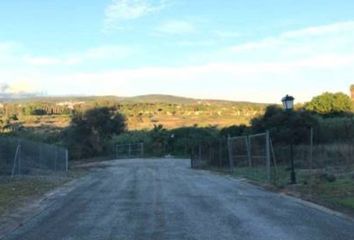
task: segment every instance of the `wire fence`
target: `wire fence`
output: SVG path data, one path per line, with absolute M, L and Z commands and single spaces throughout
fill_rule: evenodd
M 201 143 L 191 148 L 191 167 L 197 169 L 210 167 L 223 168 L 230 168 L 230 163 L 228 153 L 227 139 L 223 138 L 218 140 L 207 142 Z
M 303 179 L 310 177 L 317 177 L 322 174 L 332 174 L 335 176 L 349 175 L 354 173 L 354 141 L 348 140 L 340 140 L 336 139 L 332 141 L 320 138 L 325 134 L 318 135 L 316 130 L 309 128 L 304 130 L 306 137 L 299 142 L 290 142 L 273 141 L 271 132 L 262 133 L 253 135 L 228 137 L 228 139 L 222 139 L 218 141 L 205 143 L 200 143 L 197 147 L 193 148 L 191 159 L 191 164 L 192 168 L 215 168 L 230 171 L 240 176 L 244 176 L 254 180 L 263 180 L 275 184 L 286 184 L 290 182 L 290 171 L 292 171 L 292 164 L 291 159 L 293 159 L 294 167 L 297 175 Z
M 0 137 L 0 175 L 10 176 L 21 175 L 43 175 L 50 174 L 54 172 L 64 172 L 68 171 L 68 153 L 67 149 L 53 145 L 16 138 L 10 137 Z
M 144 143 L 128 143 L 126 144 L 116 144 L 115 147 L 115 153 L 116 159 L 138 158 L 143 158 L 144 156 Z

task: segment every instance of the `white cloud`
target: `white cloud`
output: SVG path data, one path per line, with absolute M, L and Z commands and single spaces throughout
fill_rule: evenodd
M 319 26 L 310 27 L 298 30 L 286 32 L 280 35 L 282 36 L 280 37 L 287 38 L 302 37 L 307 36 L 305 37 L 312 36 L 318 36 L 328 34 L 334 34 L 349 31 L 353 31 L 354 29 L 354 21 L 348 21 L 344 22 L 339 22 L 331 24 Z
M 159 0 L 158 3 L 152 3 L 151 0 L 113 0 L 110 5 L 106 8 L 105 13 L 104 26 L 103 31 L 108 32 L 117 29 L 122 28 L 122 22 L 139 18 L 159 11 L 165 8 L 168 3 L 164 0 Z
M 151 93 L 163 93 L 193 97 L 214 98 L 268 102 L 277 102 L 282 95 L 288 93 L 294 94 L 299 101 L 309 100 L 314 95 L 326 90 L 337 91 L 341 90 L 345 91 L 351 80 L 350 76 L 354 74 L 354 54 L 345 56 L 339 55 L 319 56 L 315 58 L 287 62 L 251 63 L 213 63 L 201 65 L 178 67 L 147 67 L 143 68 L 98 72 L 90 72 L 65 75 L 55 78 L 54 82 L 58 83 L 58 90 L 60 83 L 69 82 L 66 88 L 79 89 L 83 85 L 92 87 L 86 89 L 80 94 L 137 95 Z M 347 73 L 347 77 L 343 75 L 338 79 L 338 72 Z M 338 83 L 336 89 L 332 86 L 334 81 Z M 320 81 L 317 77 L 321 76 Z
M 11 82 L 24 81 L 48 90 L 50 94 L 96 94 L 135 95 L 153 93 L 163 93 L 196 97 L 232 99 L 265 102 L 278 102 L 282 95 L 287 93 L 295 95 L 298 100 L 304 101 L 323 91 L 346 91 L 349 84 L 354 82 L 354 29 L 353 22 L 346 22 L 285 32 L 265 39 L 234 46 L 220 54 L 213 52 L 208 56 L 199 56 L 194 66 L 186 59 L 185 66 L 173 67 L 144 67 L 133 69 L 103 71 L 99 72 L 96 67 L 85 72 L 79 69 L 61 68 L 68 71 L 53 72 L 50 68 L 37 69 L 28 65 L 24 68 L 18 67 L 18 71 L 11 71 L 5 67 L 0 68 L 0 77 Z M 104 45 L 81 52 L 55 57 L 21 55 L 29 65 L 53 65 L 78 64 L 87 62 L 122 59 L 135 53 L 134 46 Z M 181 45 L 193 45 L 191 41 L 179 41 Z M 11 53 L 11 47 L 3 47 L 6 51 Z M 205 65 L 200 62 L 210 62 Z
M 192 33 L 196 31 L 195 26 L 191 23 L 186 21 L 180 20 L 171 20 L 161 24 L 160 26 L 156 28 L 156 31 L 159 33 L 170 34 L 187 34 Z
M 97 61 L 116 60 L 120 60 L 125 58 L 129 56 L 134 53 L 134 49 L 130 47 L 118 45 L 103 45 L 98 47 L 89 49 L 80 53 L 69 54 L 65 56 L 57 57 L 39 56 L 25 55 L 23 58 L 24 62 L 31 65 L 41 66 L 62 65 L 76 65 L 84 63 L 88 61 Z
M 16 94 L 23 93 L 34 93 L 38 90 L 38 86 L 36 86 L 32 83 L 25 81 L 18 81 L 16 82 L 15 82 L 10 85 L 9 84 L 8 92 Z
M 353 41 L 354 25 L 354 21 L 349 21 L 347 22 L 339 22 L 327 25 L 310 27 L 297 30 L 290 31 L 284 32 L 274 37 L 269 37 L 258 41 L 254 41 L 234 46 L 230 49 L 234 52 L 241 52 L 253 50 L 265 49 L 273 47 L 285 46 L 287 48 L 301 44 L 302 45 L 311 45 L 326 44 L 329 42 L 326 39 L 330 38 L 330 45 L 335 46 L 342 43 L 333 42 L 333 39 L 338 40 L 343 40 L 343 34 L 348 41 Z
M 214 33 L 217 37 L 222 38 L 237 38 L 241 36 L 242 36 L 242 34 L 238 32 L 234 31 L 216 30 L 218 31 L 213 31 L 213 35 Z
M 10 84 L 6 83 L 0 83 L 0 97 L 3 98 L 14 98 L 30 96 L 38 95 L 38 88 L 32 83 L 24 81 L 15 81 Z
M 7 73 L 0 70 L 0 75 L 10 82 L 25 82 L 29 86 L 38 86 L 49 91 L 49 94 L 120 95 L 138 95 L 152 93 L 161 93 L 204 98 L 213 98 L 268 102 L 276 102 L 284 95 L 288 93 L 295 95 L 298 101 L 308 100 L 314 95 L 326 90 L 337 91 L 345 91 L 352 81 L 354 73 L 354 53 L 345 55 L 324 55 L 311 58 L 285 62 L 281 61 L 254 63 L 217 62 L 200 65 L 177 67 L 144 67 L 140 68 L 105 71 L 98 72 L 93 70 L 84 72 L 78 71 L 54 74 L 50 71 L 18 72 L 8 71 Z
M 3 63 L 7 63 L 16 61 L 16 59 L 23 49 L 21 45 L 17 43 L 11 42 L 0 42 L 0 62 Z
M 13 43 L 9 42 L 0 42 L 0 53 L 6 53 L 4 52 L 14 51 L 12 50 L 17 49 L 18 45 L 18 44 Z
M 121 59 L 130 55 L 134 52 L 134 48 L 125 46 L 117 45 L 105 45 L 99 47 L 90 49 L 85 52 L 82 57 L 84 59 L 100 60 L 105 59 Z
M 33 56 L 28 55 L 24 56 L 23 60 L 27 63 L 31 65 L 43 65 L 41 66 L 50 65 L 55 65 L 62 64 L 63 62 L 63 60 L 58 58 L 45 57 L 39 56 Z
M 177 45 L 187 47 L 195 47 L 197 46 L 208 47 L 216 44 L 217 43 L 213 40 L 205 40 L 197 41 L 185 40 L 183 41 L 179 41 L 178 40 Z

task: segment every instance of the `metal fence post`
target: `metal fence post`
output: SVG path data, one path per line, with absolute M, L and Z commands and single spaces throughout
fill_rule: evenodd
M 55 149 L 55 156 L 54 160 L 55 158 L 54 163 L 54 170 L 56 173 L 57 169 L 57 163 L 58 153 L 58 149 L 57 148 L 53 148 Z
M 199 145 L 198 154 L 198 159 L 200 163 L 202 160 L 202 148 L 200 143 Z
M 68 172 L 68 164 L 69 156 L 68 149 L 65 149 L 65 171 Z
M 314 168 L 313 167 L 313 152 L 314 136 L 314 130 L 311 126 L 310 133 L 310 169 Z
M 18 159 L 17 158 L 18 166 L 18 175 L 21 175 L 21 164 L 22 164 L 21 160 L 22 146 L 20 142 L 19 148 L 19 152 L 17 157 Z
M 192 169 L 195 168 L 195 147 L 192 147 L 191 150 L 191 167 Z
M 271 137 L 269 137 L 269 140 L 270 144 L 272 161 L 274 168 L 274 182 L 276 185 L 278 178 L 278 171 L 276 159 L 275 153 L 273 145 L 273 142 Z
M 270 150 L 270 133 L 268 130 L 266 133 L 266 157 L 267 173 L 268 180 L 270 183 L 271 179 L 271 161 L 270 157 L 271 159 Z
M 251 145 L 251 141 L 249 136 L 248 135 L 245 139 L 246 143 L 247 153 L 249 165 L 249 167 L 252 167 L 252 160 Z
M 222 165 L 222 139 L 220 139 L 219 142 L 219 150 L 218 148 L 219 152 L 218 150 L 219 163 L 219 166 L 221 169 Z
M 144 144 L 142 141 L 141 146 L 141 156 L 143 159 L 144 155 Z
M 229 160 L 229 164 L 231 172 L 235 171 L 234 170 L 234 164 L 232 156 L 232 151 L 233 153 L 232 149 L 231 138 L 229 134 L 227 141 L 229 142 L 227 143 L 228 147 Z
M 17 163 L 18 165 L 18 158 L 21 146 L 21 145 L 19 142 L 16 149 L 16 153 L 15 153 L 13 165 L 11 173 L 11 177 L 12 177 L 15 175 L 16 167 Z
M 41 169 L 42 167 L 44 164 L 43 164 L 42 149 L 42 145 L 39 145 L 39 165 Z

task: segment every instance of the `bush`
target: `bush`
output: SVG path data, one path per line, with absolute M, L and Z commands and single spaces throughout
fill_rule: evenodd
M 73 115 L 70 127 L 64 131 L 64 135 L 65 143 L 69 149 L 72 158 L 76 159 L 99 156 L 108 151 L 107 147 L 110 140 L 114 134 L 120 134 L 124 132 L 126 128 L 125 119 L 123 115 L 117 112 L 115 108 L 103 107 L 91 109 L 83 113 L 77 113 Z
M 171 154 L 179 156 L 189 156 L 191 149 L 201 143 L 203 144 L 214 141 L 218 138 L 219 134 L 219 130 L 215 128 L 211 127 L 207 128 L 189 127 L 184 127 L 171 130 L 167 130 L 161 125 L 155 125 L 152 130 L 148 130 L 132 131 L 113 137 L 112 141 L 112 145 L 117 144 L 138 143 L 143 142 L 145 154 L 149 156 L 162 156 L 167 154 Z
M 236 126 L 232 126 L 224 128 L 220 130 L 220 134 L 222 137 L 235 136 L 247 135 L 251 130 L 250 127 L 245 126 L 247 125 L 242 125 Z
M 343 93 L 332 93 L 326 92 L 321 95 L 314 97 L 310 102 L 305 105 L 305 109 L 308 111 L 331 117 L 336 116 L 342 116 L 352 112 L 353 108 L 353 104 L 351 98 L 347 95 Z
M 169 139 L 170 152 L 176 155 L 189 155 L 192 148 L 201 144 L 205 144 L 213 142 L 219 138 L 219 131 L 217 128 L 213 127 L 200 128 L 196 127 L 181 127 L 183 128 L 178 128 L 170 131 L 170 137 L 172 133 L 174 137 Z
M 269 130 L 271 133 L 273 141 L 282 144 L 287 144 L 291 143 L 298 144 L 302 143 L 309 138 L 309 128 L 318 126 L 318 119 L 312 114 L 308 112 L 304 111 L 284 111 L 280 106 L 272 105 L 267 108 L 265 113 L 263 116 L 256 118 L 251 121 L 251 130 L 255 133 L 263 132 Z
M 315 131 L 315 138 L 317 143 L 343 142 L 354 142 L 354 117 L 338 117 L 334 118 L 319 118 L 319 123 L 318 127 Z

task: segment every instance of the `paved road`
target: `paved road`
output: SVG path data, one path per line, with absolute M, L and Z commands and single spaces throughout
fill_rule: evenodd
M 108 167 L 95 170 L 73 190 L 64 196 L 60 196 L 44 211 L 9 236 L 6 240 L 38 240 L 42 239 L 51 240 L 85 240 L 98 239 L 126 240 L 135 239 L 150 240 L 171 239 L 175 240 L 192 239 L 214 240 L 221 239 L 244 240 L 271 239 L 290 240 L 294 239 L 325 240 L 329 239 L 344 240 L 354 239 L 354 223 L 350 221 L 304 205 L 289 198 L 273 193 L 267 192 L 241 181 L 203 171 L 190 170 L 188 160 L 157 160 L 131 160 L 115 161 Z

